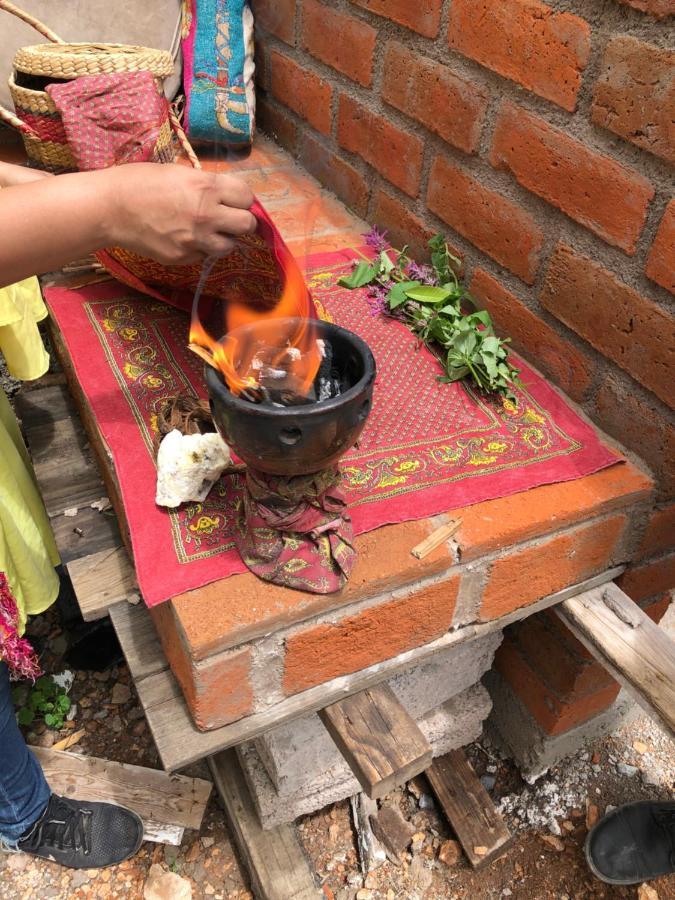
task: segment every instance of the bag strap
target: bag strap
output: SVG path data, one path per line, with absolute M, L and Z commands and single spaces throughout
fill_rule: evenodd
M 200 163 L 183 129 L 175 110 L 171 105 L 169 113 L 170 122 L 173 130 L 177 137 L 186 156 L 190 162 L 193 168 L 198 169 L 202 168 Z
M 53 43 L 66 43 L 58 35 L 37 19 L 7 0 L 0 0 L 0 10 L 4 10 L 20 19 L 29 25 Z

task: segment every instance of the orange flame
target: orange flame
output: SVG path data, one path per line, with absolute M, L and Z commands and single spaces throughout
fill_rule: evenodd
M 262 343 L 273 350 L 265 365 L 287 371 L 295 393 L 305 397 L 309 393 L 320 365 L 321 355 L 315 339 L 315 331 L 311 314 L 311 298 L 299 266 L 285 246 L 277 256 L 283 287 L 281 295 L 274 308 L 262 312 L 247 304 L 230 300 L 226 312 L 226 334 L 218 340 L 214 339 L 201 323 L 195 303 L 188 340 L 210 351 L 216 365 L 223 375 L 230 390 L 238 396 L 242 391 L 259 386 L 254 371 L 254 358 Z M 274 327 L 274 320 L 293 319 L 293 328 Z M 290 347 L 299 350 L 300 354 L 288 354 Z

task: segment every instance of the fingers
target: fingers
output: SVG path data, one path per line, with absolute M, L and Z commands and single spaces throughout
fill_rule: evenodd
M 250 188 L 245 182 L 238 178 L 226 175 L 217 174 L 215 178 L 215 183 L 214 188 L 217 201 L 221 204 L 227 207 L 232 207 L 244 210 L 248 210 L 254 201 L 254 196 Z
M 231 208 L 226 206 L 218 206 L 214 216 L 214 230 L 223 235 L 232 235 L 241 236 L 255 233 L 257 226 L 257 221 L 254 215 L 246 209 Z

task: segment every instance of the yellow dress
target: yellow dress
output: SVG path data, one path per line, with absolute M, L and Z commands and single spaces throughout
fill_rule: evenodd
M 60 561 L 48 518 L 36 484 L 31 464 L 15 417 L 4 391 L 0 390 L 0 571 L 5 573 L 10 588 L 17 602 L 19 613 L 19 633 L 23 633 L 26 617 L 43 611 L 55 601 L 60 583 L 54 568 Z M 42 342 L 37 323 L 48 314 L 42 299 L 37 279 L 32 278 L 0 290 L 0 350 L 4 356 L 11 375 L 22 380 L 32 380 L 44 374 L 49 367 L 49 357 Z

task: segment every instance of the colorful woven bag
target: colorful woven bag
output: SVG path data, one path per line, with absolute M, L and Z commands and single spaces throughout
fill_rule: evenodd
M 183 27 L 184 90 L 186 98 L 184 122 L 189 137 L 194 141 L 207 142 L 230 147 L 246 147 L 253 141 L 255 106 L 253 47 L 253 16 L 247 0 L 184 0 Z

